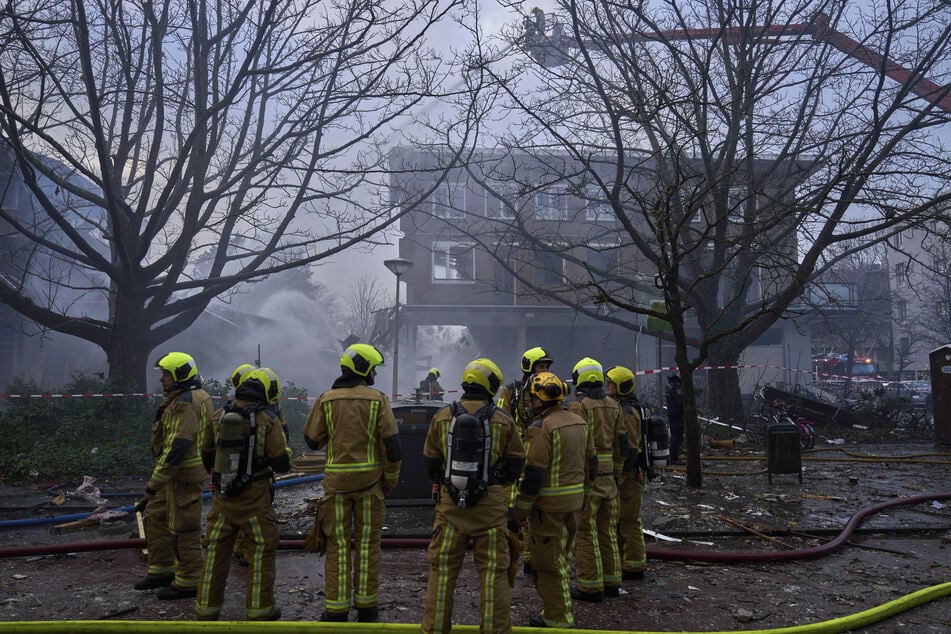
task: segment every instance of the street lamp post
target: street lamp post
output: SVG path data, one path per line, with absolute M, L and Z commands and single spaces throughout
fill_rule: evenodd
M 396 295 L 394 325 L 393 373 L 392 382 L 392 394 L 395 399 L 397 393 L 398 379 L 399 343 L 400 317 L 400 277 L 410 269 L 413 265 L 413 261 L 403 258 L 392 258 L 384 261 L 384 265 L 396 276 Z

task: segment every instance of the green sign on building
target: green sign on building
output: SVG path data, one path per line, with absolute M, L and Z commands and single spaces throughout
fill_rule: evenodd
M 672 330 L 670 323 L 665 319 L 649 316 L 647 318 L 647 330 L 651 332 L 668 332 Z M 666 305 L 664 301 L 651 301 L 651 310 L 665 314 L 667 311 Z

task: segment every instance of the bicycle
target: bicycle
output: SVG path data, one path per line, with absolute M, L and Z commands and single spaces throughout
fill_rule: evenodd
M 804 450 L 815 448 L 816 436 L 814 424 L 804 417 L 796 415 L 792 406 L 785 402 L 778 400 L 770 402 L 765 399 L 761 388 L 754 395 L 754 402 L 758 405 L 757 412 L 748 416 L 745 433 L 750 441 L 759 444 L 765 444 L 769 425 L 782 423 L 792 425 L 798 430 L 800 448 Z

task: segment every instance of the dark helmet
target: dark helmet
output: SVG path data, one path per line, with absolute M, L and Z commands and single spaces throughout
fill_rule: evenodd
M 553 363 L 553 359 L 542 347 L 534 347 L 524 352 L 521 361 L 521 369 L 523 373 L 528 374 L 534 372 L 534 367 L 537 362 L 546 362 L 550 367 Z

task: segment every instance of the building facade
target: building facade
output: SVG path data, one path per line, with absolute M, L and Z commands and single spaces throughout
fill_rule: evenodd
M 929 352 L 951 341 L 951 279 L 949 267 L 951 260 L 951 243 L 947 238 L 949 226 L 941 220 L 929 220 L 925 226 L 911 227 L 895 235 L 889 242 L 888 259 L 889 279 L 892 296 L 892 327 L 894 370 L 902 379 L 926 378 L 929 373 Z
M 401 278 L 406 284 L 406 305 L 401 307 L 402 367 L 413 368 L 418 328 L 430 325 L 466 326 L 482 353 L 497 360 L 508 377 L 517 376 L 520 352 L 538 344 L 556 357 L 555 371 L 567 378 L 575 361 L 589 355 L 607 366 L 621 363 L 639 371 L 674 366 L 672 343 L 657 336 L 643 315 L 606 306 L 600 294 L 613 293 L 629 305 L 646 306 L 663 299 L 654 281 L 658 269 L 630 239 L 631 233 L 601 194 L 603 189 L 594 177 L 609 179 L 614 166 L 606 159 L 599 168 L 583 170 L 565 156 L 487 152 L 469 158 L 465 166 L 453 167 L 452 157 L 410 148 L 398 148 L 390 156 L 391 203 L 401 208 L 399 254 L 414 264 Z M 809 367 L 809 342 L 783 319 L 744 354 L 744 364 L 774 366 L 777 370 L 765 378 L 762 372 L 748 373 L 749 381 L 787 384 L 801 379 L 789 369 Z M 632 171 L 625 186 L 633 190 L 650 188 L 649 169 Z M 650 239 L 644 222 L 633 209 L 624 219 Z M 751 293 L 766 293 L 769 282 L 754 273 Z M 397 386 L 400 393 L 409 389 L 409 379 Z M 795 250 L 794 241 L 783 249 Z

